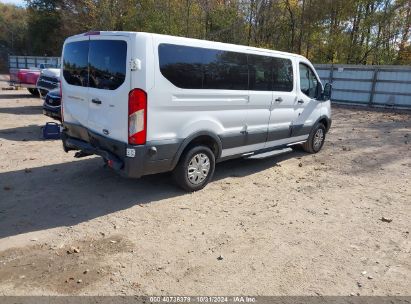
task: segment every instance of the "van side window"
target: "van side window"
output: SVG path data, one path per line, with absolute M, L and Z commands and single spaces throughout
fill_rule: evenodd
M 88 63 L 89 41 L 79 41 L 75 42 L 67 43 L 64 48 L 63 69 L 63 76 L 66 81 L 71 85 L 87 87 L 88 85 Z
M 216 89 L 239 90 L 248 90 L 248 79 L 247 58 L 246 54 L 210 49 L 168 44 L 160 44 L 159 49 L 159 54 L 160 70 L 164 77 L 166 78 L 177 87 L 188 89 Z
M 249 89 L 257 91 L 272 91 L 272 59 L 271 57 L 248 54 L 249 72 Z
M 248 90 L 248 79 L 247 58 L 246 54 L 225 51 L 206 49 L 201 50 L 202 58 L 202 63 L 204 72 L 203 89 L 215 89 L 238 90 Z
M 220 89 L 233 90 L 278 91 L 289 92 L 293 90 L 293 69 L 291 60 L 283 58 L 277 58 L 270 56 L 257 55 L 219 50 L 185 46 L 169 44 L 160 44 L 158 49 L 160 69 L 162 75 L 177 87 L 187 89 Z
M 181 88 L 194 89 L 201 89 L 203 80 L 203 70 L 201 59 L 201 55 L 198 48 L 166 44 L 160 44 L 159 48 L 160 68 L 162 75 L 176 86 Z
M 287 59 L 279 58 L 273 58 L 273 91 L 277 91 L 290 92 L 293 90 L 293 69 L 291 60 Z
M 89 56 L 90 60 L 89 65 L 89 87 L 110 90 L 115 90 L 123 84 L 126 76 L 127 52 L 127 45 L 126 41 L 116 40 L 91 40 L 90 45 Z
M 318 97 L 317 96 L 318 85 L 319 83 L 314 73 L 311 69 L 311 68 L 306 65 L 302 63 L 299 64 L 300 78 L 300 86 L 301 92 L 302 92 L 309 97 L 314 98 Z

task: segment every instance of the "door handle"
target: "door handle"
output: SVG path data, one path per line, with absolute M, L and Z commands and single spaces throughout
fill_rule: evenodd
M 92 103 L 98 104 L 102 104 L 102 101 L 97 98 L 94 98 L 90 101 L 92 101 Z
M 279 97 L 275 99 L 275 102 L 281 102 L 284 100 L 280 97 Z
M 248 125 L 246 124 L 240 132 L 242 134 L 248 134 Z
M 304 102 L 305 101 L 301 99 L 297 101 L 299 104 L 303 104 Z

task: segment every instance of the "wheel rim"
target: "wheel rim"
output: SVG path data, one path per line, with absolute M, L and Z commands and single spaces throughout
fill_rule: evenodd
M 314 136 L 314 140 L 313 145 L 315 150 L 319 150 L 320 149 L 324 139 L 324 133 L 323 129 L 319 128 L 316 132 Z
M 206 154 L 202 153 L 197 153 L 199 154 L 194 155 L 190 161 L 188 166 L 187 173 L 188 179 L 192 184 L 197 185 L 203 182 L 207 177 L 209 173 L 210 167 L 210 160 L 208 156 Z

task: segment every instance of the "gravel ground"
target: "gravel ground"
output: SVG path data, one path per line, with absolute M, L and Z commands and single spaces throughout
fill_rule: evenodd
M 45 141 L 41 139 L 41 126 L 51 119 L 42 115 L 41 100 L 30 97 L 25 90 L 0 92 L 0 295 L 57 295 L 66 294 L 99 295 L 135 294 L 208 295 L 410 295 L 411 277 L 411 244 L 410 240 L 411 206 L 411 113 L 333 107 L 333 125 L 322 151 L 314 156 L 296 151 L 263 158 L 234 160 L 218 164 L 214 180 L 204 190 L 191 194 L 184 193 L 173 185 L 169 174 L 150 176 L 137 180 L 124 179 L 105 167 L 98 157 L 74 159 L 73 153 L 65 154 L 59 141 Z

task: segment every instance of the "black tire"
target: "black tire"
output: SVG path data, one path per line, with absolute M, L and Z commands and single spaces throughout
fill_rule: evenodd
M 33 88 L 28 88 L 28 90 L 30 93 L 31 94 L 36 97 L 40 96 L 39 95 L 39 91 L 37 89 Z
M 39 95 L 43 98 L 45 98 L 49 91 L 42 89 L 38 89 L 39 93 Z
M 302 144 L 302 147 L 306 152 L 311 153 L 315 153 L 319 152 L 324 144 L 325 139 L 326 135 L 326 129 L 323 123 L 318 123 L 311 131 L 309 136 L 306 142 Z
M 178 186 L 179 186 L 186 191 L 191 192 L 200 190 L 204 188 L 212 178 L 215 170 L 215 156 L 211 149 L 205 146 L 195 146 L 188 149 L 181 157 L 176 167 L 173 172 L 173 177 Z M 209 168 L 205 178 L 202 176 L 197 178 L 194 175 L 197 171 L 190 175 L 193 182 L 189 179 L 189 168 L 190 162 L 197 156 L 198 160 L 202 161 L 208 158 L 209 164 Z M 205 155 L 207 158 L 200 158 L 201 155 Z M 204 178 L 202 181 L 201 178 Z M 203 175 L 203 173 L 199 173 Z
M 302 145 L 303 144 L 298 144 L 290 146 L 291 149 L 296 152 L 302 152 L 304 151 Z

